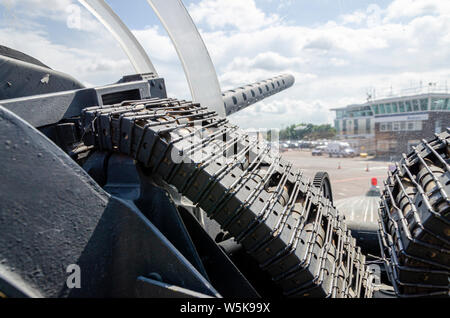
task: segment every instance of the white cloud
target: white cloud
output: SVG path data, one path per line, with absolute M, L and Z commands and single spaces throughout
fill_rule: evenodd
M 42 61 L 43 63 L 56 70 L 64 72 L 72 76 L 85 83 L 92 83 L 96 85 L 103 84 L 108 84 L 119 79 L 122 75 L 132 73 L 132 69 L 128 60 L 113 41 L 105 40 L 98 42 L 102 44 L 102 50 L 77 48 L 60 44 L 52 43 L 45 32 L 10 28 L 0 28 L 0 37 L 3 45 L 20 50 Z
M 245 109 L 231 116 L 230 119 L 234 123 L 245 128 L 269 128 L 274 129 L 293 124 L 297 124 L 302 122 L 309 123 L 321 123 L 331 121 L 331 115 L 325 103 L 318 99 L 310 102 L 306 102 L 300 99 L 294 99 L 286 96 L 290 95 L 286 92 L 270 98 L 259 103 L 253 107 Z
M 366 21 L 367 17 L 366 13 L 358 10 L 350 14 L 346 14 L 342 15 L 340 19 L 344 25 L 349 24 L 360 24 L 365 21 Z
M 158 26 L 154 26 L 141 30 L 133 30 L 133 33 L 149 55 L 153 59 L 157 59 L 166 62 L 173 62 L 177 60 L 177 55 L 175 50 L 168 36 L 164 35 Z
M 72 0 L 3 0 L 0 5 L 5 8 L 7 16 L 14 17 L 20 16 L 25 17 L 26 21 L 15 21 L 16 23 L 33 24 L 32 20 L 41 18 L 58 22 L 64 23 L 66 27 L 72 28 L 85 31 L 94 31 L 103 27 L 78 1 Z
M 291 6 L 294 2 L 294 0 L 278 0 L 279 4 L 277 9 L 279 10 L 287 8 Z
M 450 12 L 450 1 L 428 0 L 395 0 L 388 6 L 386 16 L 387 20 L 392 20 L 405 17 L 410 18 L 426 15 L 448 15 Z
M 273 71 L 288 70 L 295 71 L 300 69 L 306 62 L 303 58 L 297 57 L 288 57 L 281 55 L 277 52 L 268 51 L 257 54 L 254 58 L 248 57 L 238 57 L 234 59 L 228 66 L 227 64 L 226 70 L 240 69 L 244 70 L 259 69 L 265 70 L 273 72 Z
M 17 10 L 19 9 L 31 16 L 38 16 L 38 15 L 47 17 L 48 18 L 52 18 L 56 17 L 61 18 L 60 13 L 65 12 L 70 5 L 75 3 L 71 0 L 2 0 L 1 4 L 9 10 Z
M 265 13 L 257 7 L 254 0 L 217 0 L 213 1 L 203 0 L 196 4 L 191 4 L 189 7 L 189 11 L 193 19 L 197 23 L 202 23 L 204 22 L 213 29 L 222 29 L 227 26 L 235 28 L 241 31 L 255 30 L 279 22 L 279 17 L 275 14 L 267 14 Z
M 201 27 L 201 33 L 216 67 L 220 82 L 224 90 L 287 72 L 296 76 L 296 84 L 286 91 L 271 97 L 234 115 L 230 119 L 245 128 L 279 127 L 289 124 L 303 122 L 331 122 L 333 115 L 328 109 L 363 102 L 368 91 L 375 87 L 378 93 L 389 90 L 391 85 L 394 90 L 414 84 L 448 80 L 450 76 L 450 8 L 450 1 L 411 0 L 394 0 L 386 9 L 372 6 L 339 16 L 332 21 L 307 27 L 284 23 L 277 15 L 265 12 L 252 0 L 203 0 L 188 7 L 194 19 Z M 64 71 L 86 82 L 98 85 L 114 81 L 124 74 L 131 73 L 132 69 L 120 48 L 104 29 L 74 31 L 75 40 L 65 43 L 56 42 L 43 28 L 31 25 L 27 28 L 12 29 L 0 25 L 0 37 L 3 43 L 23 51 L 40 59 L 53 68 Z M 184 74 L 175 51 L 169 39 L 160 26 L 152 26 L 132 31 L 144 46 L 161 76 L 165 78 L 169 94 L 174 97 L 190 98 Z M 40 0 L 23 0 L 32 3 Z M 64 26 L 64 18 L 58 21 Z

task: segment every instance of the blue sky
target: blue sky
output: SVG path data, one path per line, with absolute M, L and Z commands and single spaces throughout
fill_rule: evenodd
M 392 89 L 396 91 L 429 82 L 443 83 L 450 78 L 450 1 L 430 0 L 280 0 L 185 0 L 184 3 L 197 25 L 214 62 L 222 89 L 231 88 L 286 72 L 293 74 L 297 79 L 294 87 L 234 115 L 230 119 L 244 128 L 277 128 L 299 122 L 332 123 L 333 113 L 328 109 L 364 101 L 367 92 L 376 89 L 377 96 Z M 117 81 L 124 74 L 131 74 L 133 70 L 126 56 L 108 32 L 75 0 L 0 0 L 0 43 L 37 57 L 52 68 L 66 72 L 88 85 L 100 85 Z M 144 46 L 159 74 L 165 78 L 170 96 L 190 99 L 189 92 L 180 63 L 165 31 L 145 0 L 107 0 L 108 4 L 116 11 Z M 71 23 L 74 13 L 80 12 L 78 24 Z
M 288 1 L 269 0 L 255 0 L 255 4 L 265 12 L 273 12 L 278 14 L 284 19 L 294 25 L 300 25 L 309 26 L 326 22 L 333 19 L 337 16 L 342 14 L 351 13 L 357 10 L 365 10 L 370 4 L 375 3 L 382 7 L 386 7 L 391 1 L 387 0 L 376 1 L 370 0 L 295 0 Z M 153 14 L 149 14 L 149 8 L 145 1 L 133 1 L 135 4 L 135 8 L 130 8 L 129 1 L 117 0 L 109 0 L 108 3 L 116 12 L 120 12 L 121 17 L 130 28 L 141 28 L 147 25 L 152 25 L 158 23 L 157 19 Z M 197 0 L 182 1 L 188 7 L 193 4 L 201 2 Z

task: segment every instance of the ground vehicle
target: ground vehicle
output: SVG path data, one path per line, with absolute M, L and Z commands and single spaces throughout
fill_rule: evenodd
M 312 150 L 312 155 L 315 156 L 321 156 L 325 153 L 326 147 L 327 146 L 319 146 L 317 147 Z
M 286 142 L 281 142 L 280 145 L 280 150 L 282 151 L 286 151 L 290 148 L 290 144 L 289 144 Z
M 352 158 L 356 156 L 356 151 L 352 148 L 346 148 L 342 151 L 343 157 L 350 157 Z
M 349 144 L 344 142 L 334 141 L 335 142 L 330 142 L 326 147 L 326 154 L 327 152 L 330 157 L 345 157 L 351 155 L 351 152 L 346 152 L 345 150 L 350 148 Z
M 302 149 L 309 149 L 313 148 L 312 142 L 310 141 L 305 141 L 303 140 L 299 142 L 299 148 Z

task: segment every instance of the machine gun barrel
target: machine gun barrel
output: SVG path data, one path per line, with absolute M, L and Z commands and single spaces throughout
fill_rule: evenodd
M 287 74 L 283 74 L 278 76 L 257 82 L 226 91 L 222 93 L 226 115 L 228 116 L 245 108 L 263 99 L 280 92 L 290 87 L 294 84 L 295 80 L 294 76 Z

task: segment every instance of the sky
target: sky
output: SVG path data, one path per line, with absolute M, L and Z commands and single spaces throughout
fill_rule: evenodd
M 231 116 L 230 120 L 243 128 L 280 128 L 299 123 L 332 123 L 335 114 L 329 109 L 365 101 L 368 92 L 375 90 L 376 96 L 435 81 L 443 85 L 450 79 L 450 0 L 278 0 L 184 0 L 184 4 L 195 22 L 213 60 L 222 90 L 229 89 L 284 73 L 295 75 L 296 83 L 292 88 L 271 97 Z M 133 73 L 133 68 L 118 44 L 108 32 L 77 0 L 0 0 L 0 43 L 34 56 L 53 69 L 68 73 L 88 86 L 101 85 L 115 82 L 124 75 Z M 164 77 L 169 96 L 184 99 L 191 99 L 181 64 L 166 32 L 145 0 L 106 0 L 138 38 L 148 54 L 160 76 Z

